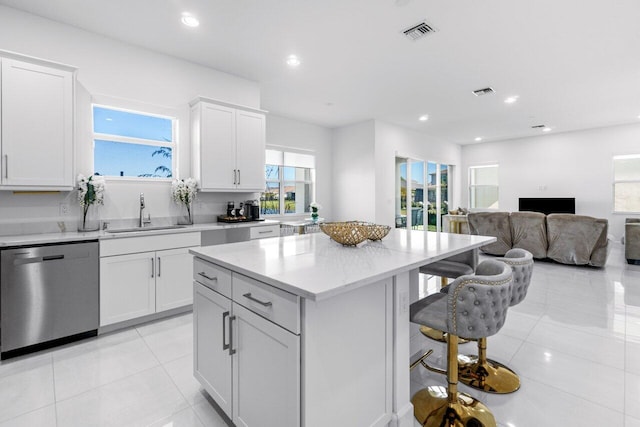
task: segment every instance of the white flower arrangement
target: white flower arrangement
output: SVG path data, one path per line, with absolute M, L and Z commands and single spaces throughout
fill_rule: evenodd
M 178 204 L 182 204 L 188 207 L 191 205 L 195 198 L 198 190 L 197 187 L 197 181 L 192 178 L 188 178 L 184 180 L 178 179 L 173 180 L 171 188 L 172 196 L 174 202 Z
M 83 210 L 83 214 L 82 229 L 86 229 L 86 220 L 89 207 L 94 204 L 103 205 L 104 203 L 105 179 L 99 175 L 90 175 L 89 177 L 79 174 L 77 178 L 78 192 L 78 201 Z
M 322 206 L 318 203 L 314 201 L 310 204 L 310 208 L 314 211 L 316 211 L 322 208 Z
M 77 178 L 78 192 L 78 201 L 82 207 L 87 207 L 93 204 L 104 204 L 105 178 L 99 175 L 93 175 L 86 177 L 80 173 Z

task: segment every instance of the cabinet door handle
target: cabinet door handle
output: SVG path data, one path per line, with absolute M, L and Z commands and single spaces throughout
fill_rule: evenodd
M 5 155 L 5 179 L 8 179 L 8 155 Z
M 229 348 L 228 346 L 229 351 L 229 355 L 232 355 L 236 353 L 236 351 L 233 347 L 233 328 L 232 326 L 233 322 L 236 318 L 236 316 L 230 316 L 229 319 Z
M 208 280 L 215 281 L 217 281 L 217 277 L 212 277 L 208 276 L 205 272 L 199 272 L 198 275 L 203 277 Z
M 155 276 L 155 264 L 153 256 L 151 259 L 150 257 L 151 265 L 151 278 L 154 278 Z
M 159 257 L 157 257 L 157 276 L 160 277 L 161 275 L 161 258 Z
M 239 186 L 241 183 L 241 172 L 239 168 L 237 171 L 238 178 L 237 183 Z
M 233 184 L 236 185 L 237 178 L 236 169 L 234 169 L 233 172 Z
M 271 301 L 267 301 L 265 302 L 255 298 L 256 297 L 252 297 L 251 293 L 250 293 L 243 294 L 244 297 L 265 307 L 273 306 Z
M 225 320 L 229 315 L 230 313 L 231 312 L 227 311 L 223 313 L 222 318 L 222 338 L 223 344 L 222 349 L 224 350 L 228 350 L 230 346 L 231 345 L 226 343 L 226 324 Z

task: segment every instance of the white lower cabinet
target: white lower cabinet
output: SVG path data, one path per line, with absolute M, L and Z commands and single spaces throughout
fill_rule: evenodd
M 227 328 L 232 305 L 231 300 L 196 282 L 194 289 L 194 374 L 206 390 L 228 416 L 232 414 L 232 364 L 229 352 Z
M 232 363 L 233 377 L 233 422 L 237 427 L 288 426 L 300 426 L 300 337 L 263 318 L 234 302 L 232 326 L 234 355 Z
M 100 327 L 192 304 L 193 291 L 190 278 L 193 266 L 193 257 L 189 252 L 190 248 L 199 246 L 201 233 L 186 233 L 174 235 L 163 235 L 105 240 L 101 240 L 100 277 Z M 171 248 L 172 245 L 185 246 Z
M 101 258 L 100 263 L 100 325 L 103 326 L 155 313 L 155 297 L 156 291 L 155 278 L 153 271 L 155 262 L 154 253 L 140 253 Z
M 293 308 L 287 306 L 292 300 L 283 300 L 283 291 L 273 289 L 274 294 L 270 294 L 268 284 L 247 290 L 247 278 L 227 271 L 228 276 L 218 275 L 225 270 L 218 267 L 211 271 L 200 271 L 197 264 L 202 261 L 196 259 L 194 293 L 194 375 L 237 427 L 263 427 L 300 426 L 300 335 L 268 319 L 271 312 L 275 313 L 274 319 L 279 319 L 283 310 L 294 310 L 299 318 L 299 298 L 289 294 L 296 303 Z M 230 276 L 233 300 L 222 294 L 227 289 L 224 284 L 216 283 L 216 292 L 204 284 L 226 280 Z M 236 288 L 241 289 L 243 300 L 236 301 Z

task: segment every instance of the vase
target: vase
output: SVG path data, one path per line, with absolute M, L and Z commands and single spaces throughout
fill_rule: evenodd
M 84 232 L 95 231 L 99 230 L 100 226 L 99 214 L 98 207 L 92 204 L 93 205 L 89 205 L 81 207 L 81 216 L 78 222 L 78 226 L 77 228 L 79 232 Z
M 318 211 L 315 209 L 313 209 L 311 214 L 311 218 L 312 222 L 317 223 L 318 221 L 318 216 L 319 218 Z
M 192 225 L 193 223 L 193 205 L 191 204 L 182 204 L 181 207 L 181 213 L 178 217 L 177 223 L 180 225 Z

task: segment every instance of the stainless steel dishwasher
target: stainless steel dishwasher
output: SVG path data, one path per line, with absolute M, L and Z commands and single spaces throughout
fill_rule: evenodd
M 70 243 L 5 249 L 0 252 L 0 357 L 4 359 L 77 339 L 96 335 L 99 324 L 99 245 L 96 240 Z

